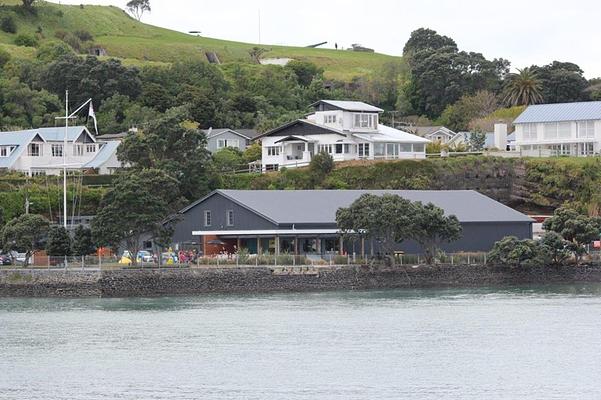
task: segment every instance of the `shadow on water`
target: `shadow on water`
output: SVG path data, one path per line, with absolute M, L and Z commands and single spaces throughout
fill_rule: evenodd
M 128 298 L 76 298 L 72 299 L 56 298 L 0 298 L 0 312 L 55 312 L 81 310 L 112 312 L 134 311 L 139 312 L 154 312 L 177 311 L 192 309 L 210 309 L 236 307 L 263 307 L 267 304 L 292 307 L 301 304 L 303 308 L 322 307 L 330 305 L 363 306 L 377 304 L 384 305 L 388 302 L 398 304 L 405 302 L 440 300 L 448 302 L 465 300 L 510 299 L 567 297 L 601 297 L 601 284 L 588 284 L 539 285 L 500 287 L 460 288 L 404 289 L 286 293 L 256 294 L 216 294 L 180 297 Z

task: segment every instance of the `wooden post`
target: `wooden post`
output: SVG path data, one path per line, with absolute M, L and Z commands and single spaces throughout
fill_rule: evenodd
M 299 255 L 298 242 L 298 237 L 295 236 L 294 239 L 294 255 L 297 256 Z
M 275 238 L 275 255 L 278 256 L 280 255 L 280 241 L 279 236 L 276 235 Z
M 262 253 L 261 244 L 261 239 L 258 235 L 257 240 L 257 256 L 261 254 Z
M 342 235 L 339 238 L 339 255 L 343 255 L 344 253 L 344 241 Z
M 320 255 L 322 254 L 321 247 L 321 239 L 318 237 L 316 237 L 316 249 L 318 254 Z

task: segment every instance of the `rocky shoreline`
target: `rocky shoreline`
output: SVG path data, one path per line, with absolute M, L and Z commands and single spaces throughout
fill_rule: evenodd
M 232 267 L 210 268 L 113 270 L 104 271 L 48 270 L 0 270 L 0 297 L 140 297 L 207 294 L 212 293 L 253 293 L 383 289 L 406 288 L 432 288 L 500 286 L 534 284 L 583 283 L 601 282 L 601 266 L 571 266 L 516 270 L 505 267 L 477 265 L 440 266 L 398 267 L 393 268 L 360 266 L 319 267 Z

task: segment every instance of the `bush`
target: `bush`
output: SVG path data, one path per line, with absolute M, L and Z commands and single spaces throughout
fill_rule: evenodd
M 11 16 L 4 16 L 0 22 L 0 28 L 3 31 L 7 33 L 11 33 L 13 34 L 17 32 L 17 27 L 14 18 Z
M 4 67 L 4 65 L 5 65 L 10 61 L 11 57 L 10 53 L 3 49 L 0 49 L 0 68 Z
M 93 41 L 93 35 L 89 32 L 85 30 L 77 30 L 73 32 L 74 36 L 76 36 L 80 41 L 84 42 L 89 41 Z
M 34 36 L 26 34 L 19 34 L 15 39 L 14 41 L 15 45 L 19 46 L 28 47 L 36 47 L 38 44 L 38 39 Z
M 495 243 L 492 250 L 488 253 L 488 261 L 493 264 L 508 266 L 513 268 L 520 267 L 535 267 L 545 265 L 548 261 L 545 250 L 540 243 L 530 239 L 519 240 L 517 237 L 509 236 Z

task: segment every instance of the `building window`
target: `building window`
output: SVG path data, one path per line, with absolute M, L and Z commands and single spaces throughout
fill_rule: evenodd
M 399 144 L 399 151 L 402 152 L 411 152 L 413 151 L 412 146 L 411 144 Z
M 233 210 L 227 210 L 226 212 L 226 216 L 227 226 L 234 226 L 234 214 Z
M 544 138 L 547 139 L 556 139 L 557 137 L 557 123 L 545 123 L 544 126 Z
M 83 156 L 84 152 L 84 145 L 79 144 L 75 144 L 73 150 L 73 155 L 76 156 Z
M 325 115 L 324 118 L 324 123 L 327 124 L 331 124 L 336 123 L 336 115 Z
M 577 137 L 580 138 L 594 138 L 595 136 L 595 130 L 594 121 L 581 121 L 577 122 Z
M 30 143 L 28 147 L 28 156 L 37 157 L 41 156 L 41 145 L 37 143 Z
M 350 144 L 344 144 L 344 153 L 346 154 L 350 154 L 352 152 L 352 148 Z
M 378 119 L 378 114 L 356 113 L 354 116 L 354 128 L 369 129 L 377 129 Z
M 45 176 L 46 174 L 46 172 L 42 170 L 34 170 L 32 171 L 31 172 L 31 176 Z
M 330 154 L 332 154 L 333 149 L 331 144 L 326 144 L 322 145 L 319 145 L 318 148 L 318 152 L 322 153 L 323 152 Z
M 8 149 L 9 148 L 5 146 L 1 146 L 0 149 L 0 157 L 7 157 L 9 153 Z
M 342 154 L 344 149 L 344 148 L 343 144 L 336 144 L 335 147 L 335 153 L 338 154 Z
M 416 152 L 423 152 L 425 151 L 425 147 L 424 144 L 413 144 L 413 151 Z
M 369 157 L 369 143 L 364 143 L 366 144 L 358 144 L 358 153 L 359 157 Z
M 524 124 L 523 127 L 523 140 L 538 140 L 537 124 Z
M 218 139 L 217 144 L 217 148 L 222 149 L 220 148 L 230 147 L 239 148 L 239 140 L 237 139 Z
M 52 144 L 52 148 L 51 146 L 52 152 L 52 156 L 55 157 L 62 157 L 63 155 L 63 145 L 61 144 Z
M 558 123 L 558 137 L 561 138 L 570 138 L 571 136 L 571 123 L 569 122 L 562 122 Z
M 280 154 L 280 147 L 278 146 L 268 146 L 267 149 L 268 156 L 279 156 Z
M 96 151 L 96 144 L 87 144 L 86 147 L 86 153 L 95 153 Z
M 211 226 L 212 222 L 212 218 L 211 211 L 207 210 L 204 213 L 204 225 L 207 227 Z

